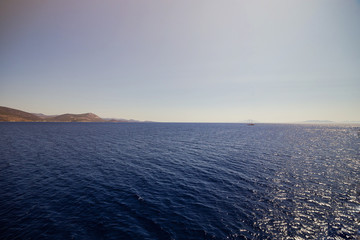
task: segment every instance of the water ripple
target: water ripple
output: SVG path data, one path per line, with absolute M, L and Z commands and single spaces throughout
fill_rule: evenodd
M 360 197 L 360 161 L 358 127 L 330 125 L 281 125 L 259 124 L 253 127 L 239 124 L 162 124 L 44 123 L 0 123 L 0 235 L 2 239 L 354 239 L 359 238 Z

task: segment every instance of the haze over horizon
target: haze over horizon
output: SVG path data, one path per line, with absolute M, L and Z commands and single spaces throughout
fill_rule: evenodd
M 223 1 L 170 1 L 160 0 L 150 1 L 140 0 L 124 1 L 108 0 L 104 1 L 94 0 L 62 1 L 16 0 L 0 2 L 0 105 L 27 111 L 51 115 L 70 112 L 75 113 L 93 112 L 101 117 L 174 122 L 235 122 L 251 119 L 261 122 L 292 122 L 309 120 L 360 121 L 360 2 L 335 0 L 299 1 L 237 1 L 233 0 Z

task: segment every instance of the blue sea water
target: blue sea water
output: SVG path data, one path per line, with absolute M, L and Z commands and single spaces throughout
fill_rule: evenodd
M 0 239 L 298 239 L 359 239 L 360 199 L 360 127 L 340 125 L 313 125 L 259 124 L 252 126 L 241 124 L 111 123 L 0 123 Z

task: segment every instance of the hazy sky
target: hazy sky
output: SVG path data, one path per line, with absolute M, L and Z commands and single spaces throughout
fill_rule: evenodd
M 117 117 L 156 121 L 235 122 L 251 119 L 264 122 L 288 122 L 312 119 L 345 120 L 360 120 L 360 1 L 306 0 L 261 1 L 221 0 L 152 0 L 50 0 L 5 0 L 0 2 L 0 105 L 47 114 L 94 112 L 102 117 Z

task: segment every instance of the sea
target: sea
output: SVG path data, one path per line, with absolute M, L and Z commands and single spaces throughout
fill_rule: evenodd
M 257 124 L 250 126 L 239 123 L 230 124 L 210 123 L 0 123 L 0 239 L 79 239 L 83 240 L 100 239 L 146 239 L 150 240 L 165 239 L 183 240 L 196 239 L 360 239 L 360 125 Z

